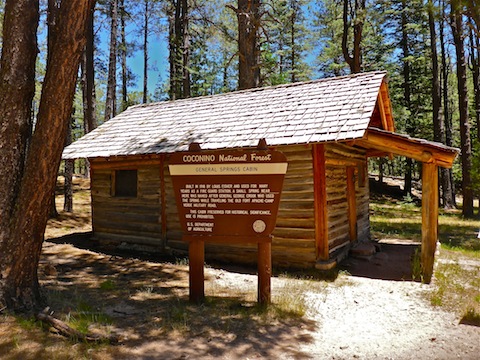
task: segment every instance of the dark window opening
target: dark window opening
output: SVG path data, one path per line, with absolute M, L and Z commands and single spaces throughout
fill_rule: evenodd
M 115 170 L 115 190 L 114 197 L 137 197 L 137 170 Z

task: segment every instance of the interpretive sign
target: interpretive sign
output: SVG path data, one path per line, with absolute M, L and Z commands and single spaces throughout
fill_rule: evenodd
M 269 303 L 271 296 L 271 235 L 275 226 L 283 183 L 287 168 L 286 158 L 281 152 L 266 150 L 265 141 L 261 139 L 258 149 L 247 150 L 193 151 L 172 154 L 170 158 L 169 169 L 173 184 L 181 226 L 184 232 L 183 239 L 189 242 L 189 264 L 190 300 L 197 302 L 204 298 L 204 242 L 237 243 L 258 243 L 258 302 Z
M 171 155 L 169 168 L 172 180 L 182 227 L 184 234 L 221 236 L 221 235 L 249 237 L 254 236 L 268 236 L 274 231 L 284 176 L 287 170 L 286 158 L 281 152 L 264 150 L 245 150 L 243 151 L 208 151 L 178 153 Z

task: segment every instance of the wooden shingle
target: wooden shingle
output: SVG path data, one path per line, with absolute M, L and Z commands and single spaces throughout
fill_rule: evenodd
M 64 159 L 168 153 L 187 150 L 190 142 L 199 142 L 203 149 L 213 149 L 247 147 L 256 146 L 259 139 L 265 138 L 269 145 L 285 145 L 343 141 L 359 139 L 364 136 L 376 105 L 381 86 L 387 76 L 384 71 L 367 73 L 264 88 L 258 88 L 210 96 L 133 106 L 80 139 L 66 148 L 63 154 Z

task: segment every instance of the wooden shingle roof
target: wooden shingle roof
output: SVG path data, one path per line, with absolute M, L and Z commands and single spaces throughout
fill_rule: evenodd
M 186 150 L 191 142 L 197 142 L 201 144 L 202 149 L 214 149 L 248 147 L 256 146 L 260 138 L 265 138 L 269 146 L 341 141 L 358 139 L 364 136 L 375 109 L 382 85 L 385 81 L 386 72 L 367 73 L 264 88 L 258 88 L 210 96 L 132 106 L 114 118 L 108 121 L 66 148 L 63 153 L 63 159 L 84 158 L 169 153 Z

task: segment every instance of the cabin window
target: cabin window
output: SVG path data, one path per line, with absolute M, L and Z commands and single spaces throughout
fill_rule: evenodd
M 138 171 L 136 170 L 116 170 L 114 174 L 114 197 L 136 197 L 137 193 Z

